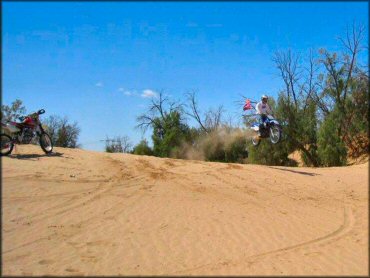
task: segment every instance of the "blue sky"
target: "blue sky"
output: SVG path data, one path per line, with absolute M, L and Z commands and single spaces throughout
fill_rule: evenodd
M 242 108 L 235 104 L 242 94 L 256 100 L 263 92 L 274 97 L 283 86 L 271 59 L 273 52 L 290 48 L 304 56 L 312 48 L 316 50 L 322 47 L 335 51 L 341 50 L 337 37 L 345 34 L 346 26 L 354 21 L 365 25 L 368 31 L 368 2 L 164 2 L 160 3 L 146 2 L 2 2 L 3 79 L 2 104 L 9 104 L 17 98 L 22 99 L 29 112 L 44 108 L 48 115 L 66 115 L 72 121 L 77 121 L 81 128 L 80 141 L 84 149 L 103 150 L 105 145 L 98 140 L 119 135 L 128 135 L 136 145 L 143 136 L 139 130 L 135 129 L 136 117 L 144 111 L 150 100 L 151 95 L 162 91 L 174 100 L 184 100 L 184 93 L 195 89 L 202 110 L 222 104 L 227 112 L 236 121 L 242 116 Z M 150 131 L 144 137 L 150 139 Z

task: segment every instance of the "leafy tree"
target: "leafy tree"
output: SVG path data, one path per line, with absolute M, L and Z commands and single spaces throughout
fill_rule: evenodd
M 284 136 L 278 144 L 273 144 L 267 139 L 262 139 L 258 147 L 253 146 L 250 141 L 247 144 L 247 149 L 249 150 L 248 163 L 267 165 L 283 165 L 290 166 L 294 165 L 294 161 L 290 160 L 288 157 L 289 153 L 293 150 L 295 146 L 288 136 Z M 281 123 L 285 121 L 290 120 L 286 113 L 290 111 L 286 108 L 287 102 L 283 95 L 279 99 L 277 105 L 273 97 L 269 97 L 269 104 L 274 113 L 276 117 Z M 290 122 L 287 126 L 283 126 L 283 133 L 289 133 L 289 129 L 293 128 L 290 124 Z M 255 121 L 257 120 L 249 117 L 245 119 L 246 126 L 250 126 L 251 122 Z M 251 135 L 254 136 L 255 134 Z
M 189 141 L 190 137 L 189 127 L 182 121 L 180 111 L 173 111 L 169 113 L 165 113 L 163 117 L 159 118 L 155 118 L 153 122 L 153 132 L 152 136 L 153 144 L 153 151 L 156 156 L 163 157 L 168 157 L 179 148 L 184 141 Z
M 225 156 L 224 161 L 227 162 L 233 162 L 244 163 L 246 158 L 248 158 L 249 154 L 248 152 L 247 139 L 245 135 L 246 134 L 238 134 L 238 135 L 232 138 L 231 142 L 230 143 L 225 145 Z
M 61 117 L 55 115 L 51 115 L 43 121 L 43 124 L 44 128 L 50 136 L 52 140 L 53 143 L 57 142 L 58 138 L 58 131 L 61 125 Z
M 69 123 L 67 116 L 63 118 L 55 115 L 51 115 L 43 121 L 43 125 L 45 129 L 49 134 L 55 146 L 64 147 L 74 148 L 79 147 L 77 143 L 80 130 L 78 126 L 77 122 Z M 2 105 L 1 110 L 1 117 L 6 120 L 13 121 L 17 121 L 20 116 L 24 116 L 27 111 L 21 100 L 17 99 L 9 106 L 7 105 Z
M 78 137 L 80 133 L 80 129 L 77 123 L 78 122 L 70 123 L 67 117 L 62 118 L 61 116 L 52 115 L 44 120 L 44 126 L 46 130 L 49 134 L 52 140 L 54 145 L 58 147 L 75 148 L 79 147 L 78 142 Z
M 106 152 L 113 153 L 127 153 L 131 152 L 132 146 L 132 144 L 128 136 L 117 136 L 116 138 L 112 139 L 106 139 L 106 144 L 105 148 Z
M 296 120 L 295 113 L 292 107 L 293 106 L 292 102 L 288 102 L 287 97 L 281 93 L 276 104 L 274 98 L 270 97 L 269 102 L 270 106 L 273 111 L 275 116 L 279 121 L 282 126 L 282 132 L 283 136 L 278 144 L 273 144 L 267 139 L 262 139 L 259 146 L 255 148 L 249 141 L 248 144 L 249 155 L 248 159 L 249 163 L 268 165 L 293 166 L 296 166 L 296 162 L 288 158 L 289 155 L 296 147 L 295 141 L 291 140 L 290 136 L 294 132 L 294 128 L 297 126 Z
M 26 109 L 21 100 L 17 99 L 9 106 L 7 105 L 2 105 L 1 108 L 1 119 L 3 119 L 7 121 L 14 121 L 18 120 L 19 117 L 25 115 L 26 111 Z
M 325 130 L 332 130 L 334 125 L 337 129 L 336 135 L 343 141 L 350 152 L 349 153 L 352 157 L 356 157 L 362 154 L 367 154 L 369 143 L 367 135 L 368 131 L 368 86 L 369 82 L 368 69 L 368 65 L 365 66 L 366 70 L 364 70 L 358 61 L 359 54 L 364 48 L 362 44 L 365 30 L 364 26 L 353 26 L 347 29 L 346 38 L 340 38 L 343 48 L 342 53 L 331 53 L 325 49 L 321 49 L 319 62 L 325 70 L 325 74 L 321 75 L 320 81 L 321 93 L 314 95 L 314 99 L 324 116 L 322 121 L 326 122 L 325 126 L 321 132 L 322 142 Z M 330 116 L 333 112 L 336 116 L 336 125 Z M 342 165 L 342 159 L 333 159 Z M 331 149 L 336 149 L 333 141 L 333 145 Z M 321 149 L 321 156 L 324 152 Z M 326 150 L 329 147 L 325 146 Z
M 368 135 L 369 129 L 368 121 L 369 111 L 368 109 L 369 105 L 368 98 L 369 94 L 368 87 L 369 79 L 364 77 L 363 78 L 357 77 L 351 85 L 352 89 L 352 93 L 347 98 L 345 102 L 345 108 L 346 114 L 342 113 L 343 129 L 343 133 L 342 137 L 348 149 L 348 156 L 355 158 L 368 153 L 369 149 L 369 139 Z
M 258 147 L 254 147 L 251 143 L 248 143 L 248 147 L 249 153 L 248 159 L 249 163 L 255 164 L 268 165 L 293 166 L 297 166 L 296 162 L 288 157 L 289 154 L 287 146 L 284 141 L 278 144 L 274 145 L 267 141 L 268 140 L 263 140 Z
M 148 144 L 147 140 L 145 139 L 143 139 L 133 148 L 132 153 L 138 155 L 146 155 L 150 156 L 153 155 L 153 151 Z
M 317 113 L 317 106 L 312 100 L 308 100 L 308 102 L 305 110 L 304 110 L 300 119 L 300 125 L 302 129 L 302 133 L 301 140 L 307 144 L 307 151 L 303 151 L 301 155 L 304 165 L 309 166 L 314 166 L 316 167 L 320 165 L 319 157 L 317 151 L 318 146 L 317 141 L 317 128 L 318 124 Z
M 318 166 L 318 160 L 316 151 L 317 147 L 316 133 L 317 129 L 316 124 L 316 106 L 312 99 L 311 95 L 315 93 L 317 89 L 315 78 L 316 69 L 312 53 L 310 53 L 308 67 L 303 67 L 300 63 L 300 57 L 293 54 L 290 50 L 286 52 L 277 52 L 273 59 L 280 73 L 285 86 L 285 89 L 279 94 L 277 114 L 279 119 L 288 124 L 282 128 L 285 135 L 287 147 L 290 152 L 297 150 L 301 150 L 302 158 L 306 165 Z
M 322 166 L 341 166 L 346 164 L 347 151 L 345 144 L 338 133 L 338 126 L 341 124 L 338 120 L 338 114 L 341 113 L 337 110 L 329 114 L 326 118 L 320 127 L 318 135 L 318 152 L 321 162 Z
M 147 113 L 140 115 L 137 119 L 138 123 L 137 127 L 141 128 L 144 131 L 150 127 L 153 131 L 152 135 L 153 145 L 153 155 L 161 157 L 168 157 L 177 153 L 183 143 L 191 140 L 191 132 L 189 126 L 187 125 L 183 116 L 184 112 L 181 104 L 175 102 L 171 102 L 161 91 L 158 98 L 153 98 L 149 107 Z

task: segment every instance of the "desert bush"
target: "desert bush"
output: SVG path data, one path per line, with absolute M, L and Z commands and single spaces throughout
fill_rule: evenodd
M 1 119 L 3 119 L 7 121 L 14 121 L 18 120 L 19 117 L 25 115 L 26 111 L 26 109 L 21 100 L 17 99 L 9 106 L 7 105 L 2 105 L 1 108 Z
M 50 136 L 53 142 L 54 146 L 61 147 L 71 148 L 75 148 L 79 147 L 78 140 L 79 135 L 81 130 L 77 122 L 70 123 L 67 117 L 62 117 L 54 115 L 51 115 L 43 121 L 43 126 Z
M 148 144 L 147 140 L 146 139 L 142 139 L 134 148 L 133 147 L 132 154 L 141 155 L 146 155 L 150 156 L 153 155 L 153 151 Z
M 341 166 L 346 165 L 347 150 L 344 142 L 338 133 L 338 127 L 341 123 L 338 120 L 340 112 L 334 111 L 327 117 L 321 125 L 318 134 L 318 153 L 322 166 Z

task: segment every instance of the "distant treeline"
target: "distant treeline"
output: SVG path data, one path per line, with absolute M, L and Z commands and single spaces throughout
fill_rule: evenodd
M 80 129 L 77 123 L 78 122 L 70 123 L 66 116 L 63 117 L 55 115 L 51 115 L 41 121 L 43 126 L 52 139 L 54 146 L 60 147 L 75 148 L 79 147 L 78 142 L 78 138 L 80 133 Z M 8 121 L 19 121 L 19 117 L 27 114 L 27 110 L 22 101 L 17 98 L 10 106 L 6 105 L 1 105 L 1 119 L 4 119 Z
M 283 123 L 283 141 L 276 145 L 264 140 L 258 148 L 252 147 L 246 135 L 246 129 L 241 129 L 224 120 L 224 110 L 222 106 L 200 114 L 195 93 L 187 94 L 185 103 L 171 101 L 161 92 L 158 98 L 154 98 L 146 111 L 137 118 L 138 127 L 144 130 L 152 129 L 153 148 L 149 147 L 148 143 L 145 139 L 132 148 L 126 148 L 126 152 L 144 155 L 152 155 L 160 157 L 190 158 L 210 161 L 241 162 L 271 165 L 296 165 L 296 162 L 288 157 L 292 152 L 299 151 L 304 164 L 308 166 L 335 166 L 346 165 L 348 157 L 355 158 L 369 153 L 368 126 L 369 71 L 367 61 L 365 65 L 359 64 L 359 53 L 364 50 L 363 41 L 366 28 L 353 26 L 346 31 L 345 37 L 339 39 L 342 49 L 341 53 L 333 53 L 325 49 L 310 52 L 305 58 L 290 50 L 276 52 L 272 58 L 285 88 L 278 93 L 278 99 L 270 98 L 269 102 L 277 119 Z M 190 127 L 186 120 L 190 117 L 196 120 L 198 127 Z M 107 146 L 107 151 L 113 151 L 112 146 Z M 250 155 L 246 161 L 246 148 Z M 244 123 L 248 126 L 248 117 Z
M 184 101 L 173 101 L 162 92 L 156 98 L 152 98 L 151 102 L 143 114 L 137 117 L 137 127 L 143 131 L 151 130 L 152 148 L 145 139 L 134 146 L 126 135 L 106 140 L 106 152 L 123 152 L 144 155 L 226 162 L 251 163 L 269 165 L 286 165 L 295 166 L 297 162 L 289 158 L 290 154 L 298 151 L 305 166 L 334 166 L 347 165 L 347 158 L 357 158 L 369 153 L 368 127 L 369 83 L 369 73 L 368 60 L 362 66 L 359 61 L 359 55 L 365 49 L 364 44 L 365 28 L 353 26 L 348 28 L 344 37 L 339 39 L 342 49 L 340 53 L 334 53 L 325 49 L 313 50 L 304 58 L 291 50 L 276 52 L 272 58 L 285 89 L 278 92 L 277 100 L 270 96 L 269 101 L 275 116 L 283 124 L 283 140 L 275 146 L 264 139 L 257 149 L 251 145 L 248 134 L 249 118 L 243 118 L 243 126 L 232 124 L 231 118 L 225 119 L 225 111 L 222 105 L 214 109 L 209 109 L 202 113 L 199 108 L 195 92 L 186 93 Z M 76 148 L 80 129 L 76 122 L 71 125 L 66 117 L 50 116 L 43 121 L 56 146 Z M 16 100 L 11 106 L 2 105 L 2 117 L 14 120 L 26 111 L 20 100 Z M 197 127 L 189 126 L 189 119 L 195 120 Z M 240 100 L 242 109 L 245 98 Z

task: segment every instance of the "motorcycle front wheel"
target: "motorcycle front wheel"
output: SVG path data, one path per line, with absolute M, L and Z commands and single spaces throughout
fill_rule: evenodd
M 1 133 L 3 134 L 0 134 L 1 142 L 1 156 L 6 156 L 10 154 L 12 152 L 14 145 L 12 138 L 9 135 L 5 134 Z
M 276 144 L 280 141 L 281 137 L 281 131 L 279 127 L 277 126 L 271 126 L 270 129 L 270 140 L 272 144 Z
M 257 136 L 253 136 L 251 140 L 254 147 L 255 146 L 256 147 L 260 144 L 261 140 L 259 137 L 260 136 L 255 135 Z
M 39 140 L 40 146 L 45 153 L 48 154 L 52 152 L 53 148 L 53 146 L 52 141 L 50 137 L 47 133 L 43 132 L 40 136 L 40 142 Z

